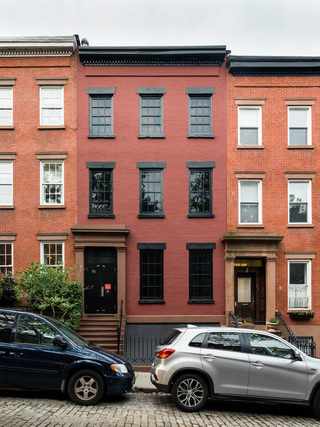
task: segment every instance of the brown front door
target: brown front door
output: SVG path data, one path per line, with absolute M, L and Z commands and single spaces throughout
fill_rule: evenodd
M 235 297 L 235 314 L 238 315 L 244 319 L 251 319 L 253 322 L 256 318 L 255 301 L 255 288 L 256 282 L 254 274 L 239 274 L 236 276 Z

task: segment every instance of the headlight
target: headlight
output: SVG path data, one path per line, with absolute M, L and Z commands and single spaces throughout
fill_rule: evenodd
M 121 364 L 112 364 L 111 367 L 112 370 L 118 373 L 127 373 L 128 371 L 127 367 L 125 366 L 127 365 Z

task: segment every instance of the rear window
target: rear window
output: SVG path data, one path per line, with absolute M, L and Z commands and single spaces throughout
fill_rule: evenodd
M 201 347 L 202 344 L 206 335 L 206 333 L 202 333 L 200 334 L 199 334 L 195 337 L 192 340 L 189 344 L 189 346 L 194 347 Z
M 162 345 L 169 345 L 173 343 L 178 337 L 181 333 L 182 332 L 178 330 L 174 330 L 171 334 L 160 343 Z

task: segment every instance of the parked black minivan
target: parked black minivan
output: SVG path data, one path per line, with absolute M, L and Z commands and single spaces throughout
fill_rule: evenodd
M 83 405 L 93 405 L 100 401 L 105 393 L 116 395 L 123 394 L 131 390 L 135 377 L 133 369 L 129 362 L 119 355 L 95 345 L 89 342 L 61 323 L 49 317 L 17 310 L 0 309 L 0 387 L 28 388 L 50 390 L 59 390 L 68 394 L 75 403 Z

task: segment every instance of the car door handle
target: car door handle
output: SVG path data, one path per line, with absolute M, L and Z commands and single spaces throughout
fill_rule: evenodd
M 262 362 L 258 361 L 256 362 L 252 362 L 251 365 L 257 368 L 263 368 L 264 366 L 264 364 Z
M 23 356 L 23 353 L 21 352 L 10 352 L 9 355 L 15 357 L 19 357 Z
M 205 355 L 202 357 L 208 360 L 213 360 L 216 358 L 211 354 L 206 354 L 208 355 Z

